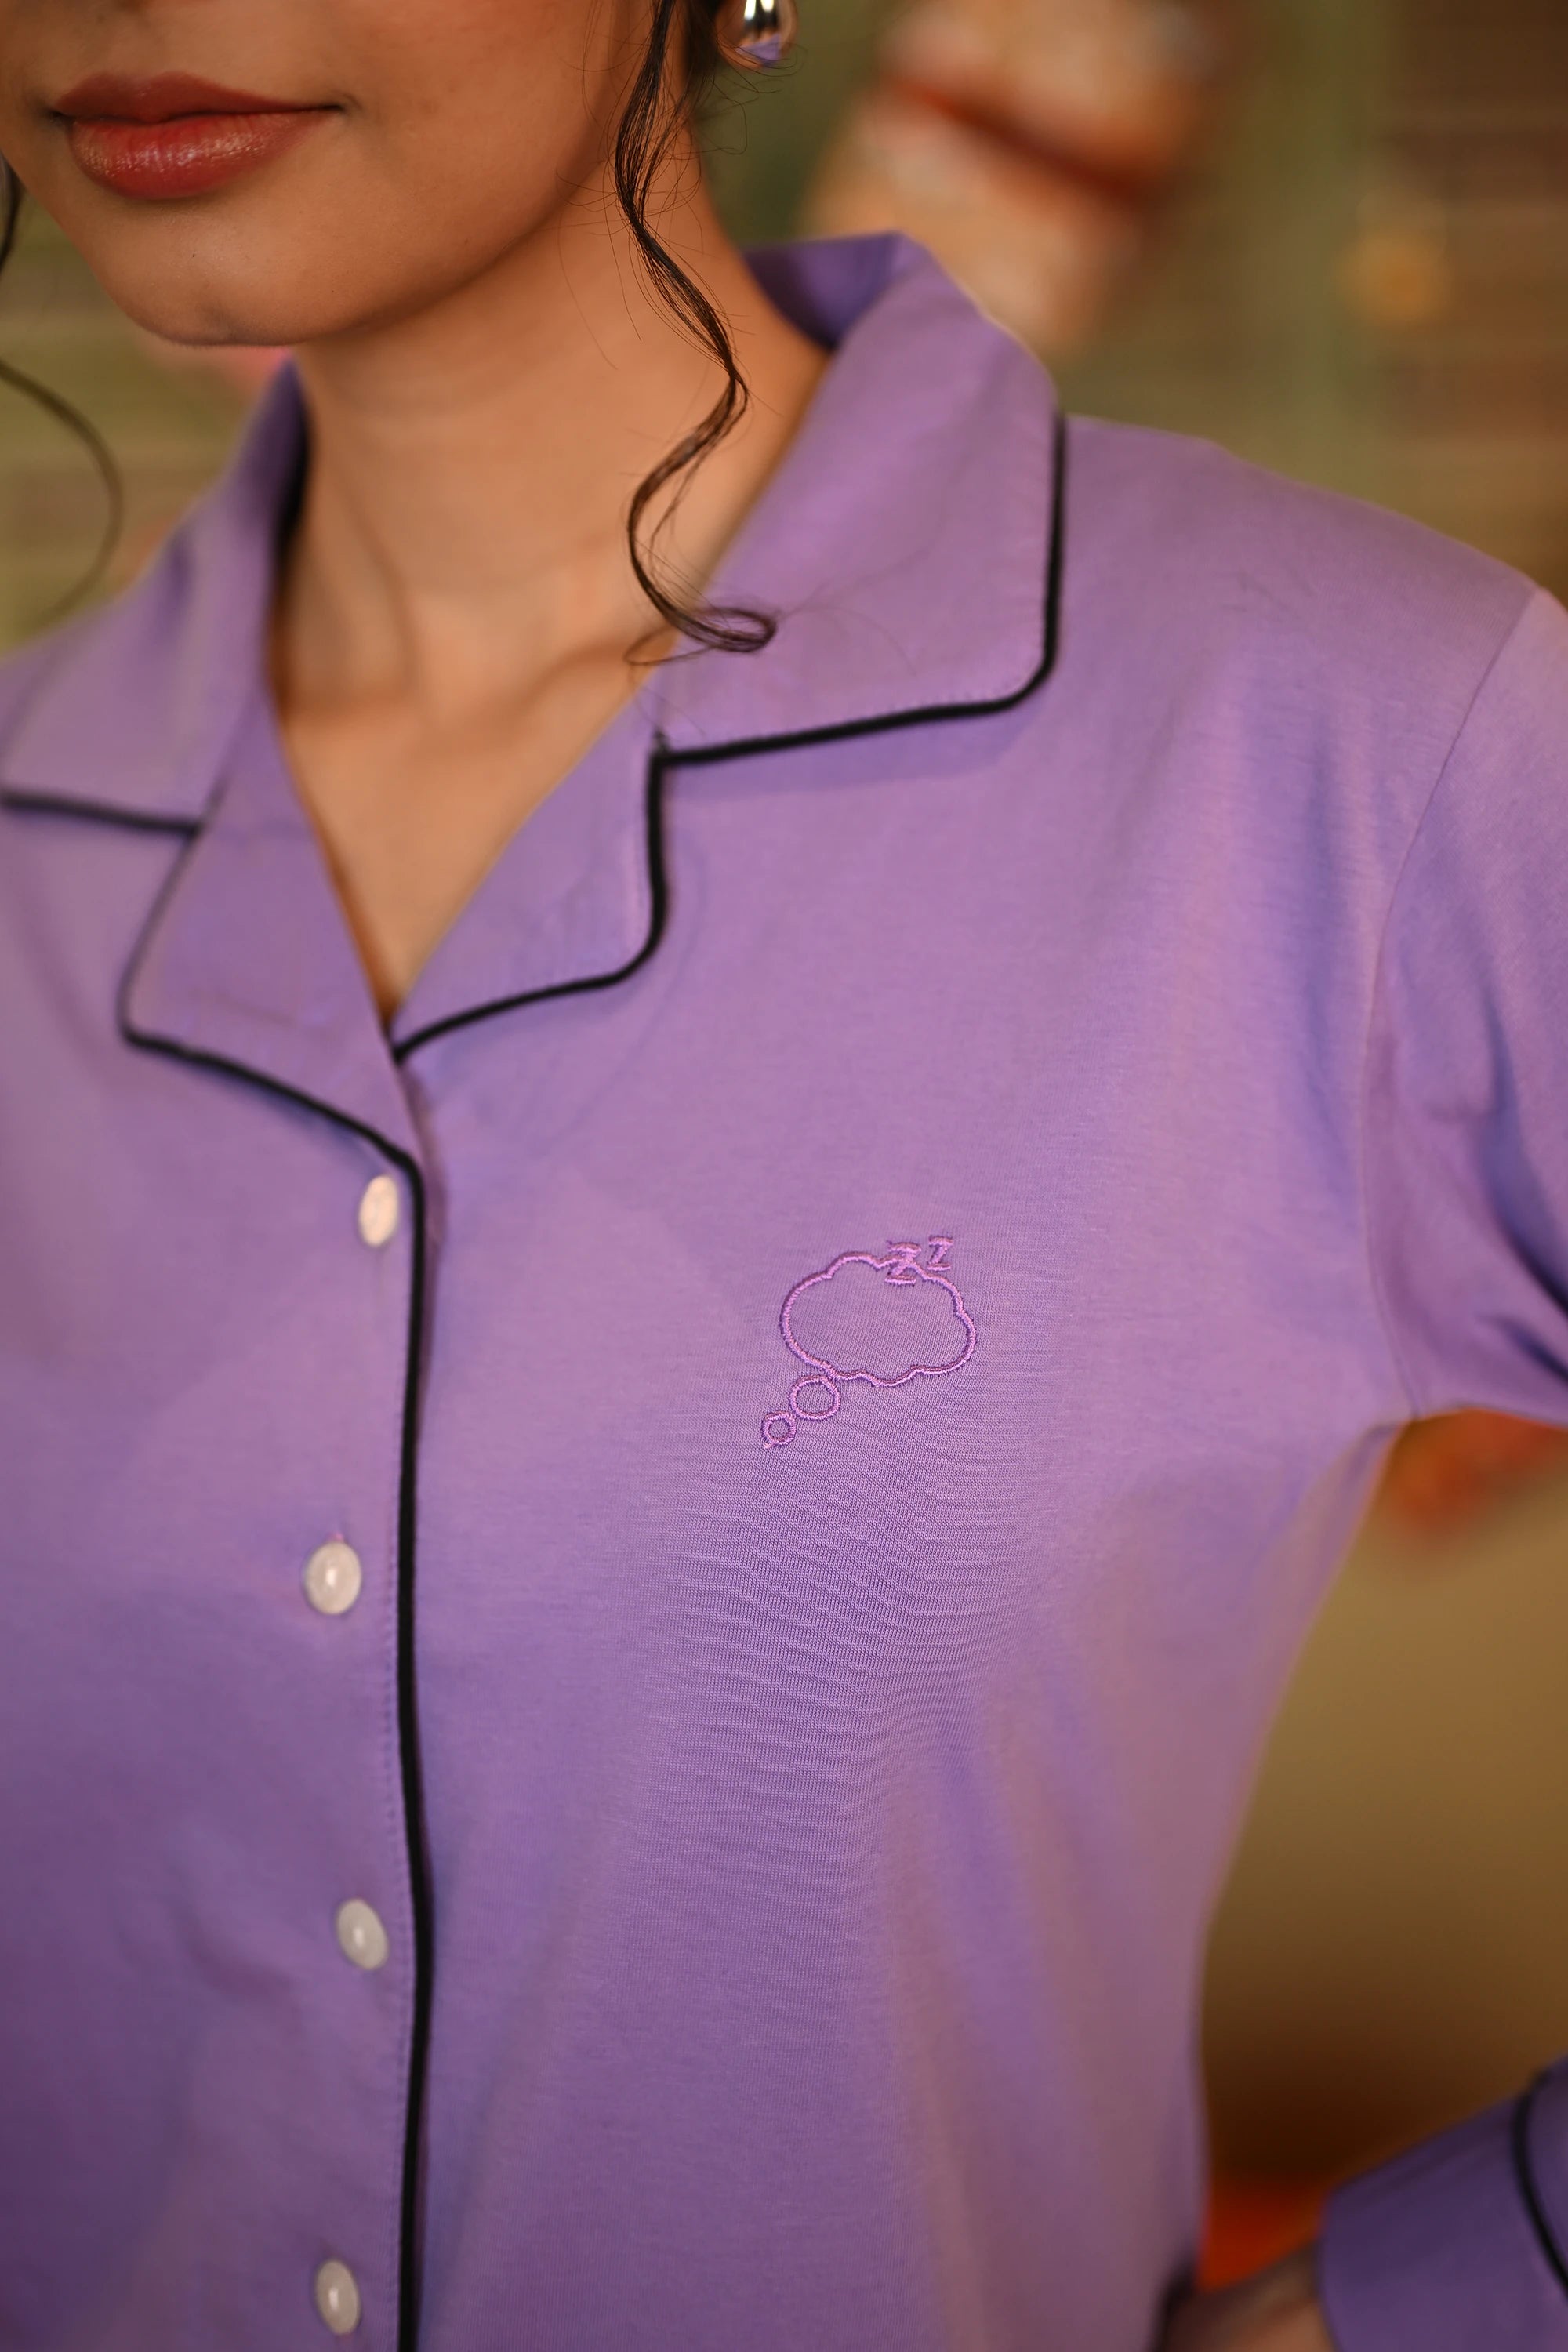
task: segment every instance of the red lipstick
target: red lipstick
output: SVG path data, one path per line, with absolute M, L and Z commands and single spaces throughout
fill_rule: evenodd
M 110 74 L 90 75 L 58 99 L 51 111 L 64 123 L 74 160 L 86 176 L 117 194 L 145 201 L 163 201 L 207 193 L 253 171 L 282 152 L 336 109 L 294 103 L 232 89 L 180 72 L 136 79 Z

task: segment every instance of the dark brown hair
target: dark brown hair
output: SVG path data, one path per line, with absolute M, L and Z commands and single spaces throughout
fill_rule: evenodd
M 776 634 L 776 623 L 764 614 L 742 608 L 716 608 L 682 595 L 679 581 L 661 575 L 657 542 L 695 467 L 731 432 L 743 415 L 750 398 L 726 324 L 705 291 L 665 246 L 649 221 L 648 205 L 659 175 L 678 142 L 693 132 L 697 110 L 721 63 L 715 27 L 717 0 L 654 0 L 653 18 L 642 62 L 630 88 L 615 143 L 614 168 L 616 193 L 654 293 L 694 341 L 711 354 L 723 373 L 724 385 L 711 410 L 642 480 L 633 497 L 626 523 L 632 565 L 641 588 L 666 625 L 700 646 L 732 651 L 759 651 Z M 644 534 L 649 512 L 670 486 L 674 494 L 650 533 Z
M 723 388 L 710 411 L 645 478 L 633 495 L 627 519 L 629 557 L 638 583 L 665 625 L 699 646 L 754 652 L 772 641 L 777 624 L 765 614 L 742 608 L 716 608 L 689 594 L 659 558 L 658 540 L 696 467 L 731 432 L 744 413 L 749 396 L 726 323 L 709 297 L 662 241 L 648 215 L 661 173 L 682 139 L 693 136 L 698 110 L 721 63 L 716 27 L 718 0 L 655 0 L 645 51 L 626 95 L 614 148 L 614 182 L 616 196 L 654 294 L 698 345 L 710 353 L 723 373 Z M 88 451 L 104 484 L 108 507 L 101 541 L 89 569 L 65 603 L 73 604 L 100 583 L 119 537 L 123 513 L 123 484 L 112 454 L 97 428 L 74 404 L 10 362 L 0 358 L 0 383 L 24 394 L 70 430 Z M 0 272 L 14 252 L 25 194 L 14 171 L 0 157 Z M 649 530 L 648 517 L 667 491 L 671 494 Z

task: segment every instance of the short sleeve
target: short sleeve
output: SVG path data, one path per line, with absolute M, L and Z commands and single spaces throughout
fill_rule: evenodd
M 1538 593 L 1493 662 L 1423 814 L 1390 906 L 1369 1033 L 1365 1147 L 1370 1246 L 1388 1332 L 1418 1415 L 1474 1405 L 1568 1424 L 1568 614 Z M 1320 2255 L 1321 2298 L 1339 2352 L 1568 2352 L 1568 2064 L 1520 2101 L 1486 2112 L 1346 2186 L 1330 2203 Z
M 1537 592 L 1490 667 L 1423 814 L 1390 905 L 1374 993 L 1366 1065 L 1365 1168 L 1373 1272 L 1414 1412 L 1421 1416 L 1472 1406 L 1568 1424 L 1568 614 Z
M 1489 2109 L 1344 2187 L 1330 2202 L 1319 2254 L 1319 2291 L 1335 2352 L 1568 2352 L 1568 2066 L 1559 2066 L 1518 2101 Z

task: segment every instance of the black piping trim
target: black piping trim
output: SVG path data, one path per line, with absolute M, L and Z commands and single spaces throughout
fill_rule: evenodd
M 401 1171 L 407 1181 L 412 1209 L 410 1285 L 401 1416 L 396 1524 L 396 1707 L 401 1797 L 413 1931 L 413 1979 L 400 2188 L 396 2352 L 416 2352 L 419 2289 L 422 2128 L 432 2004 L 434 1946 L 432 1887 L 423 1809 L 416 1653 L 416 1561 L 418 1442 L 426 1325 L 428 1203 L 423 1172 L 416 1158 L 366 1122 L 246 1065 L 135 1026 L 128 1010 L 131 992 L 151 938 L 185 863 L 184 855 L 163 882 L 121 981 L 116 1005 L 117 1027 L 127 1045 L 196 1067 L 239 1078 L 279 1099 L 317 1115 L 369 1143 Z
M 18 814 L 46 814 L 114 824 L 127 830 L 190 838 L 201 829 L 202 819 L 118 808 L 110 804 L 30 790 L 0 785 L 0 805 Z
M 650 888 L 649 927 L 634 956 L 615 970 L 487 1001 L 426 1024 L 393 1045 L 394 1058 L 400 1064 L 432 1041 L 496 1015 L 550 999 L 607 989 L 631 977 L 651 959 L 662 937 L 669 911 L 664 814 L 666 779 L 673 768 L 704 766 L 961 719 L 1000 715 L 1024 703 L 1044 685 L 1055 668 L 1059 650 L 1067 459 L 1066 420 L 1058 414 L 1055 425 L 1053 488 L 1047 556 L 1042 652 L 1037 667 L 1019 687 L 994 698 L 912 708 L 816 728 L 683 748 L 658 740 L 649 758 L 645 815 Z
M 392 1045 L 393 1057 L 400 1066 L 416 1049 L 433 1040 L 507 1010 L 563 996 L 608 989 L 626 980 L 651 959 L 662 937 L 668 918 L 668 900 L 663 809 L 665 781 L 672 758 L 662 740 L 656 742 L 648 762 L 645 803 L 646 856 L 649 885 L 649 920 L 644 940 L 630 959 L 612 971 L 542 987 L 461 1010 L 426 1025 Z
M 1067 465 L 1066 421 L 1058 413 L 1054 428 L 1054 474 L 1047 540 L 1042 649 L 1038 664 L 1020 685 L 998 696 L 973 700 L 915 707 L 819 727 L 670 751 L 672 764 L 701 765 L 900 730 L 913 726 L 1003 714 L 1025 702 L 1047 681 L 1055 667 L 1059 646 L 1061 594 L 1064 563 L 1064 519 Z
M 1536 2098 L 1551 2076 L 1542 2072 L 1515 2105 L 1510 2124 L 1510 2152 L 1518 2189 L 1544 2257 L 1561 2289 L 1568 2295 L 1568 2258 L 1559 2243 L 1544 2207 L 1536 2179 L 1531 2144 L 1531 2124 Z

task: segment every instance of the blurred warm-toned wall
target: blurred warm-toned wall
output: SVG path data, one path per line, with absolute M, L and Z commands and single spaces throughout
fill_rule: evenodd
M 1380 1514 L 1363 1535 L 1317 1625 L 1278 1723 L 1213 1942 L 1208 2007 L 1209 2068 L 1216 2158 L 1231 2173 L 1324 2178 L 1520 2087 L 1538 2065 L 1568 2049 L 1568 1480 L 1532 1483 L 1447 1535 L 1411 1532 Z

